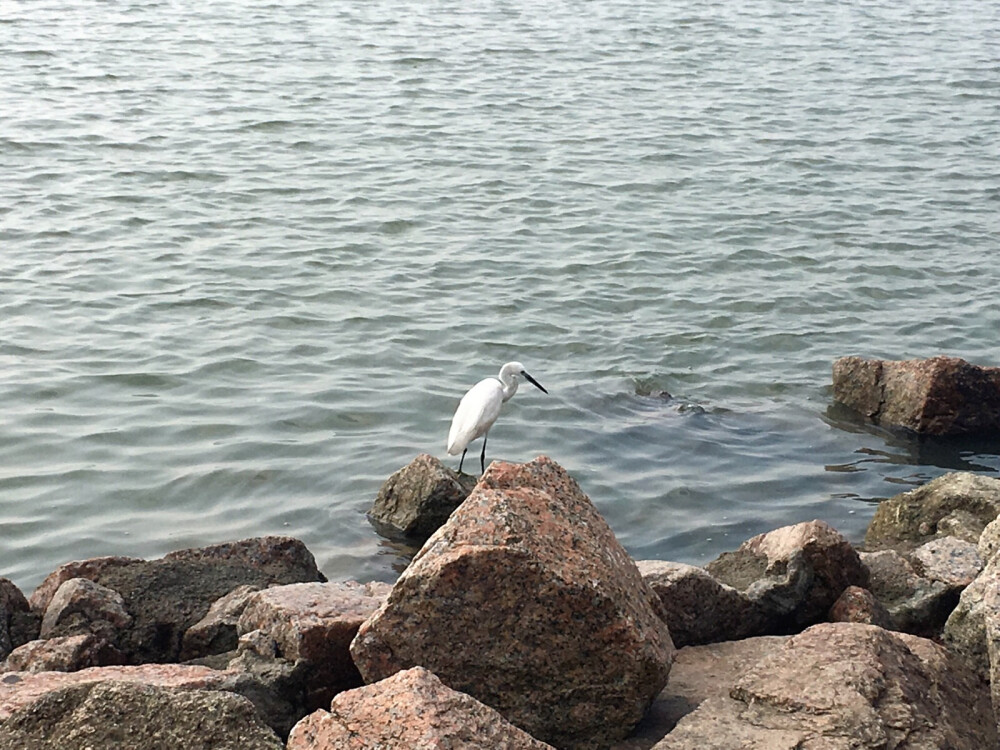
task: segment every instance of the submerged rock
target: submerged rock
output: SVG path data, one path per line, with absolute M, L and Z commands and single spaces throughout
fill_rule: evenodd
M 771 750 L 796 750 L 803 747 L 830 750 L 977 750 L 998 747 L 987 687 L 944 648 L 931 641 L 869 625 L 846 623 L 823 623 L 798 634 L 735 677 L 725 674 L 726 687 L 680 720 L 675 729 L 654 746 L 654 750 L 703 750 L 707 748 L 757 748 Z
M 381 487 L 369 513 L 369 518 L 377 528 L 392 535 L 398 535 L 424 541 L 447 520 L 452 511 L 460 505 L 476 485 L 476 478 L 465 474 L 459 474 L 443 465 L 440 460 L 428 454 L 420 454 L 409 464 L 391 475 Z
M 1000 480 L 967 472 L 957 472 L 941 476 L 916 489 L 893 496 L 879 504 L 866 532 L 865 547 L 870 550 L 889 548 L 909 549 L 937 537 L 954 536 L 976 545 L 985 527 L 1000 514 Z
M 362 626 L 350 649 L 365 680 L 371 683 L 418 664 L 431 670 L 451 687 L 474 696 L 535 737 L 562 748 L 596 748 L 627 735 L 666 681 L 674 651 L 667 627 L 656 613 L 660 604 L 609 527 L 573 479 L 549 458 L 541 457 L 525 465 L 493 462 L 473 493 L 430 538 L 394 586 L 385 604 Z
M 833 365 L 833 393 L 836 400 L 862 414 L 865 418 L 878 425 L 904 428 L 926 435 L 1000 434 L 1000 368 L 975 366 L 959 358 L 940 356 L 929 359 L 900 361 L 872 360 L 852 356 L 839 359 Z
M 868 586 L 868 571 L 851 545 L 840 533 L 822 521 L 813 521 L 780 528 L 754 537 L 743 544 L 734 552 L 725 553 L 706 566 L 706 570 L 717 579 L 739 591 L 750 601 L 762 624 L 760 634 L 780 634 L 796 632 L 806 625 L 825 619 L 830 608 L 845 589 L 852 585 L 864 587 Z
M 550 746 L 533 738 L 507 721 L 496 711 L 466 694 L 448 688 L 432 673 L 421 667 L 414 667 L 368 686 L 339 694 L 333 701 L 329 711 L 318 711 L 306 717 L 293 728 L 287 750 L 368 750 L 372 748 L 383 750 L 431 750 L 436 747 L 454 750 L 544 750 Z

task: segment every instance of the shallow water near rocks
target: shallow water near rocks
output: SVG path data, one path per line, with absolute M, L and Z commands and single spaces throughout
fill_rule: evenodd
M 422 451 L 442 456 L 451 413 L 464 390 L 511 359 L 521 360 L 552 395 L 523 386 L 490 433 L 489 457 L 520 461 L 545 453 L 573 473 L 633 556 L 703 563 L 767 528 L 820 517 L 858 541 L 877 501 L 953 469 L 1000 472 L 997 442 L 920 442 L 865 427 L 830 404 L 830 368 L 837 356 L 922 357 L 945 353 L 996 366 L 1000 325 L 1000 5 L 979 2 L 773 3 L 671 2 L 353 4 L 338 2 L 83 5 L 66 0 L 10 1 L 0 8 L 0 156 L 4 166 L 0 189 L 0 572 L 28 590 L 66 559 L 115 554 L 156 557 L 170 550 L 268 533 L 303 538 L 330 579 L 393 580 L 405 549 L 376 535 L 364 516 L 382 480 Z

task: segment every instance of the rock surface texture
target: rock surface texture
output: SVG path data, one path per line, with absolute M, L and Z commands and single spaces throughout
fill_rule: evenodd
M 566 471 L 544 456 L 522 466 L 494 461 L 467 500 L 427 542 L 398 580 L 384 605 L 361 628 L 350 649 L 366 683 L 418 665 L 430 669 L 452 688 L 472 695 L 533 736 L 561 748 L 596 748 L 628 734 L 667 680 L 674 649 L 667 628 L 657 613 L 659 602 L 593 505 Z
M 987 688 L 944 648 L 919 637 L 889 632 L 875 626 L 847 623 L 824 623 L 805 630 L 731 680 L 725 694 L 702 701 L 696 710 L 684 717 L 670 734 L 654 746 L 655 750 L 703 750 L 707 748 L 770 750 L 978 750 L 998 747 Z
M 867 587 L 869 578 L 868 571 L 851 545 L 840 533 L 823 521 L 813 521 L 777 529 L 754 537 L 743 544 L 734 552 L 725 553 L 707 565 L 705 569 L 717 579 L 739 591 L 752 603 L 762 625 L 759 634 L 780 634 L 796 632 L 804 626 L 825 619 L 830 608 L 848 585 Z
M 451 750 L 544 750 L 552 747 L 535 739 L 503 718 L 498 712 L 469 696 L 448 688 L 432 673 L 421 667 L 415 667 L 368 686 L 338 694 L 328 711 L 318 711 L 306 717 L 292 729 L 287 750 L 437 750 L 442 747 Z
M 114 748 L 124 750 L 281 750 L 284 745 L 271 729 L 262 724 L 250 702 L 234 694 L 215 691 L 185 691 L 132 683 L 102 682 L 71 686 L 49 693 L 11 716 L 0 727 L 0 750 L 101 750 Z
M 836 400 L 861 414 L 873 423 L 888 427 L 902 427 L 926 435 L 1000 434 L 1000 368 L 975 366 L 959 358 L 940 356 L 929 359 L 900 361 L 872 360 L 857 357 L 845 357 L 837 360 L 833 367 L 833 395 Z
M 880 503 L 868 527 L 865 538 L 865 549 L 874 550 L 889 548 L 910 549 L 933 539 L 948 536 L 954 536 L 976 545 L 986 526 L 1000 515 L 1000 480 L 967 472 L 956 472 L 941 476 L 913 490 L 896 495 Z
M 424 541 L 447 520 L 452 511 L 460 505 L 472 490 L 476 482 L 476 478 L 463 474 L 459 474 L 443 465 L 440 460 L 427 454 L 420 454 L 409 464 L 390 476 L 379 490 L 368 516 L 374 525 L 384 532 Z
M 13 649 L 36 638 L 38 634 L 40 625 L 40 615 L 31 611 L 28 601 L 18 587 L 9 579 L 0 577 L 0 660 L 4 659 Z

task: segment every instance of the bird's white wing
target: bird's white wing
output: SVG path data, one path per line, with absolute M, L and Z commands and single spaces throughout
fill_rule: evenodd
M 490 378 L 481 381 L 471 388 L 463 397 L 454 415 L 448 438 L 447 452 L 452 455 L 456 455 L 466 449 L 467 445 L 487 432 L 499 414 L 503 401 L 503 391 L 501 383 L 496 379 Z

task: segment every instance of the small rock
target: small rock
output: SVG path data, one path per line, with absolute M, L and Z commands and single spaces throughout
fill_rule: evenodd
M 660 604 L 609 527 L 567 471 L 544 456 L 525 465 L 493 462 L 474 491 L 427 542 L 395 584 L 384 606 L 362 625 L 350 649 L 364 679 L 371 683 L 418 664 L 432 670 L 449 686 L 477 698 L 532 735 L 561 748 L 593 748 L 626 736 L 667 680 L 673 649 L 668 630 L 657 614 Z
M 306 666 L 306 708 L 326 707 L 337 692 L 362 685 L 361 677 L 351 658 L 349 647 L 361 624 L 375 612 L 388 596 L 391 586 L 384 583 L 359 584 L 354 582 L 340 583 L 303 583 L 272 587 L 257 593 L 250 598 L 239 620 L 238 629 L 241 635 L 253 632 L 274 642 L 277 656 L 293 662 L 302 661 Z
M 892 618 L 888 611 L 868 589 L 855 586 L 848 586 L 831 608 L 827 619 L 832 622 L 851 622 L 875 625 L 890 630 L 894 629 Z
M 183 635 L 179 661 L 185 661 L 223 653 L 236 649 L 238 644 L 237 623 L 251 596 L 259 590 L 259 586 L 243 585 L 213 602 L 204 618 L 187 629 Z
M 706 570 L 717 579 L 741 592 L 754 606 L 764 621 L 764 633 L 775 634 L 796 632 L 804 626 L 825 618 L 830 608 L 846 587 L 851 585 L 868 586 L 868 572 L 850 543 L 837 531 L 821 520 L 776 529 L 750 539 L 734 552 L 725 553 L 707 565 Z
M 1000 514 L 1000 480 L 966 472 L 957 472 L 944 475 L 918 488 L 892 497 L 879 504 L 866 532 L 865 547 L 870 550 L 890 548 L 909 549 L 939 536 L 956 536 L 973 544 L 977 543 L 985 527 Z
M 986 686 L 966 670 L 960 661 L 932 641 L 859 623 L 822 623 L 795 636 L 731 680 L 725 694 L 709 698 L 680 720 L 675 729 L 656 745 L 653 750 L 703 750 L 707 748 L 758 748 L 762 750 L 795 750 L 802 747 L 830 750 L 977 750 L 998 747 Z
M 93 750 L 97 748 L 124 748 L 135 750 L 280 750 L 284 747 L 277 735 L 260 721 L 251 703 L 242 697 L 219 691 L 177 691 L 149 685 L 122 683 L 91 683 L 68 687 L 45 695 L 36 702 L 10 716 L 0 728 L 0 749 L 55 748 L 62 750 Z
M 543 750 L 552 747 L 535 739 L 503 718 L 498 712 L 467 695 L 448 688 L 431 672 L 421 667 L 414 667 L 368 686 L 339 694 L 333 701 L 329 711 L 316 711 L 297 724 L 289 737 L 288 750 L 372 750 L 433 750 L 438 747 L 453 750 Z
M 953 586 L 918 575 L 908 560 L 894 550 L 882 550 L 874 553 L 861 552 L 860 557 L 871 573 L 869 589 L 889 613 L 896 628 L 905 632 L 930 637 L 938 635 L 946 620 L 958 601 L 959 591 Z
M 676 647 L 739 639 L 758 634 L 764 629 L 764 620 L 752 602 L 739 591 L 717 580 L 703 568 L 681 563 L 661 561 L 637 561 L 636 565 L 645 581 L 659 597 L 671 637 Z
M 73 578 L 64 582 L 52 598 L 42 620 L 40 634 L 42 639 L 90 633 L 109 643 L 115 643 L 120 630 L 128 627 L 133 619 L 126 609 L 123 598 L 118 592 L 84 578 Z
M 936 580 L 960 589 L 970 584 L 982 569 L 983 565 L 975 544 L 955 537 L 948 536 L 934 539 L 917 548 L 910 556 L 917 573 L 932 580 Z
M 124 567 L 145 561 L 136 558 L 117 556 L 107 556 L 80 561 L 75 561 L 63 564 L 45 578 L 32 594 L 29 600 L 31 609 L 40 615 L 44 614 L 52 598 L 61 585 L 70 579 L 83 578 L 97 582 L 102 572 L 117 567 Z
M 70 672 L 92 667 L 124 664 L 124 656 L 120 650 L 106 640 L 91 633 L 84 633 L 79 635 L 55 637 L 45 640 L 34 640 L 20 646 L 10 653 L 0 671 L 14 671 L 33 672 L 56 671 Z
M 836 400 L 860 413 L 873 423 L 888 427 L 900 427 L 925 435 L 995 434 L 1000 432 L 1000 368 L 975 366 L 959 358 L 939 356 L 930 359 L 900 361 L 868 360 L 857 357 L 845 357 L 837 360 L 833 367 L 833 393 Z
M 13 649 L 37 637 L 40 624 L 40 617 L 31 612 L 28 602 L 21 591 L 13 582 L 6 578 L 0 577 L 0 660 L 4 659 Z
M 475 486 L 476 478 L 456 472 L 444 466 L 438 459 L 427 454 L 420 454 L 409 464 L 393 474 L 381 487 L 368 516 L 378 529 L 393 535 L 400 535 L 424 541 L 447 520 L 452 511 L 460 505 Z

